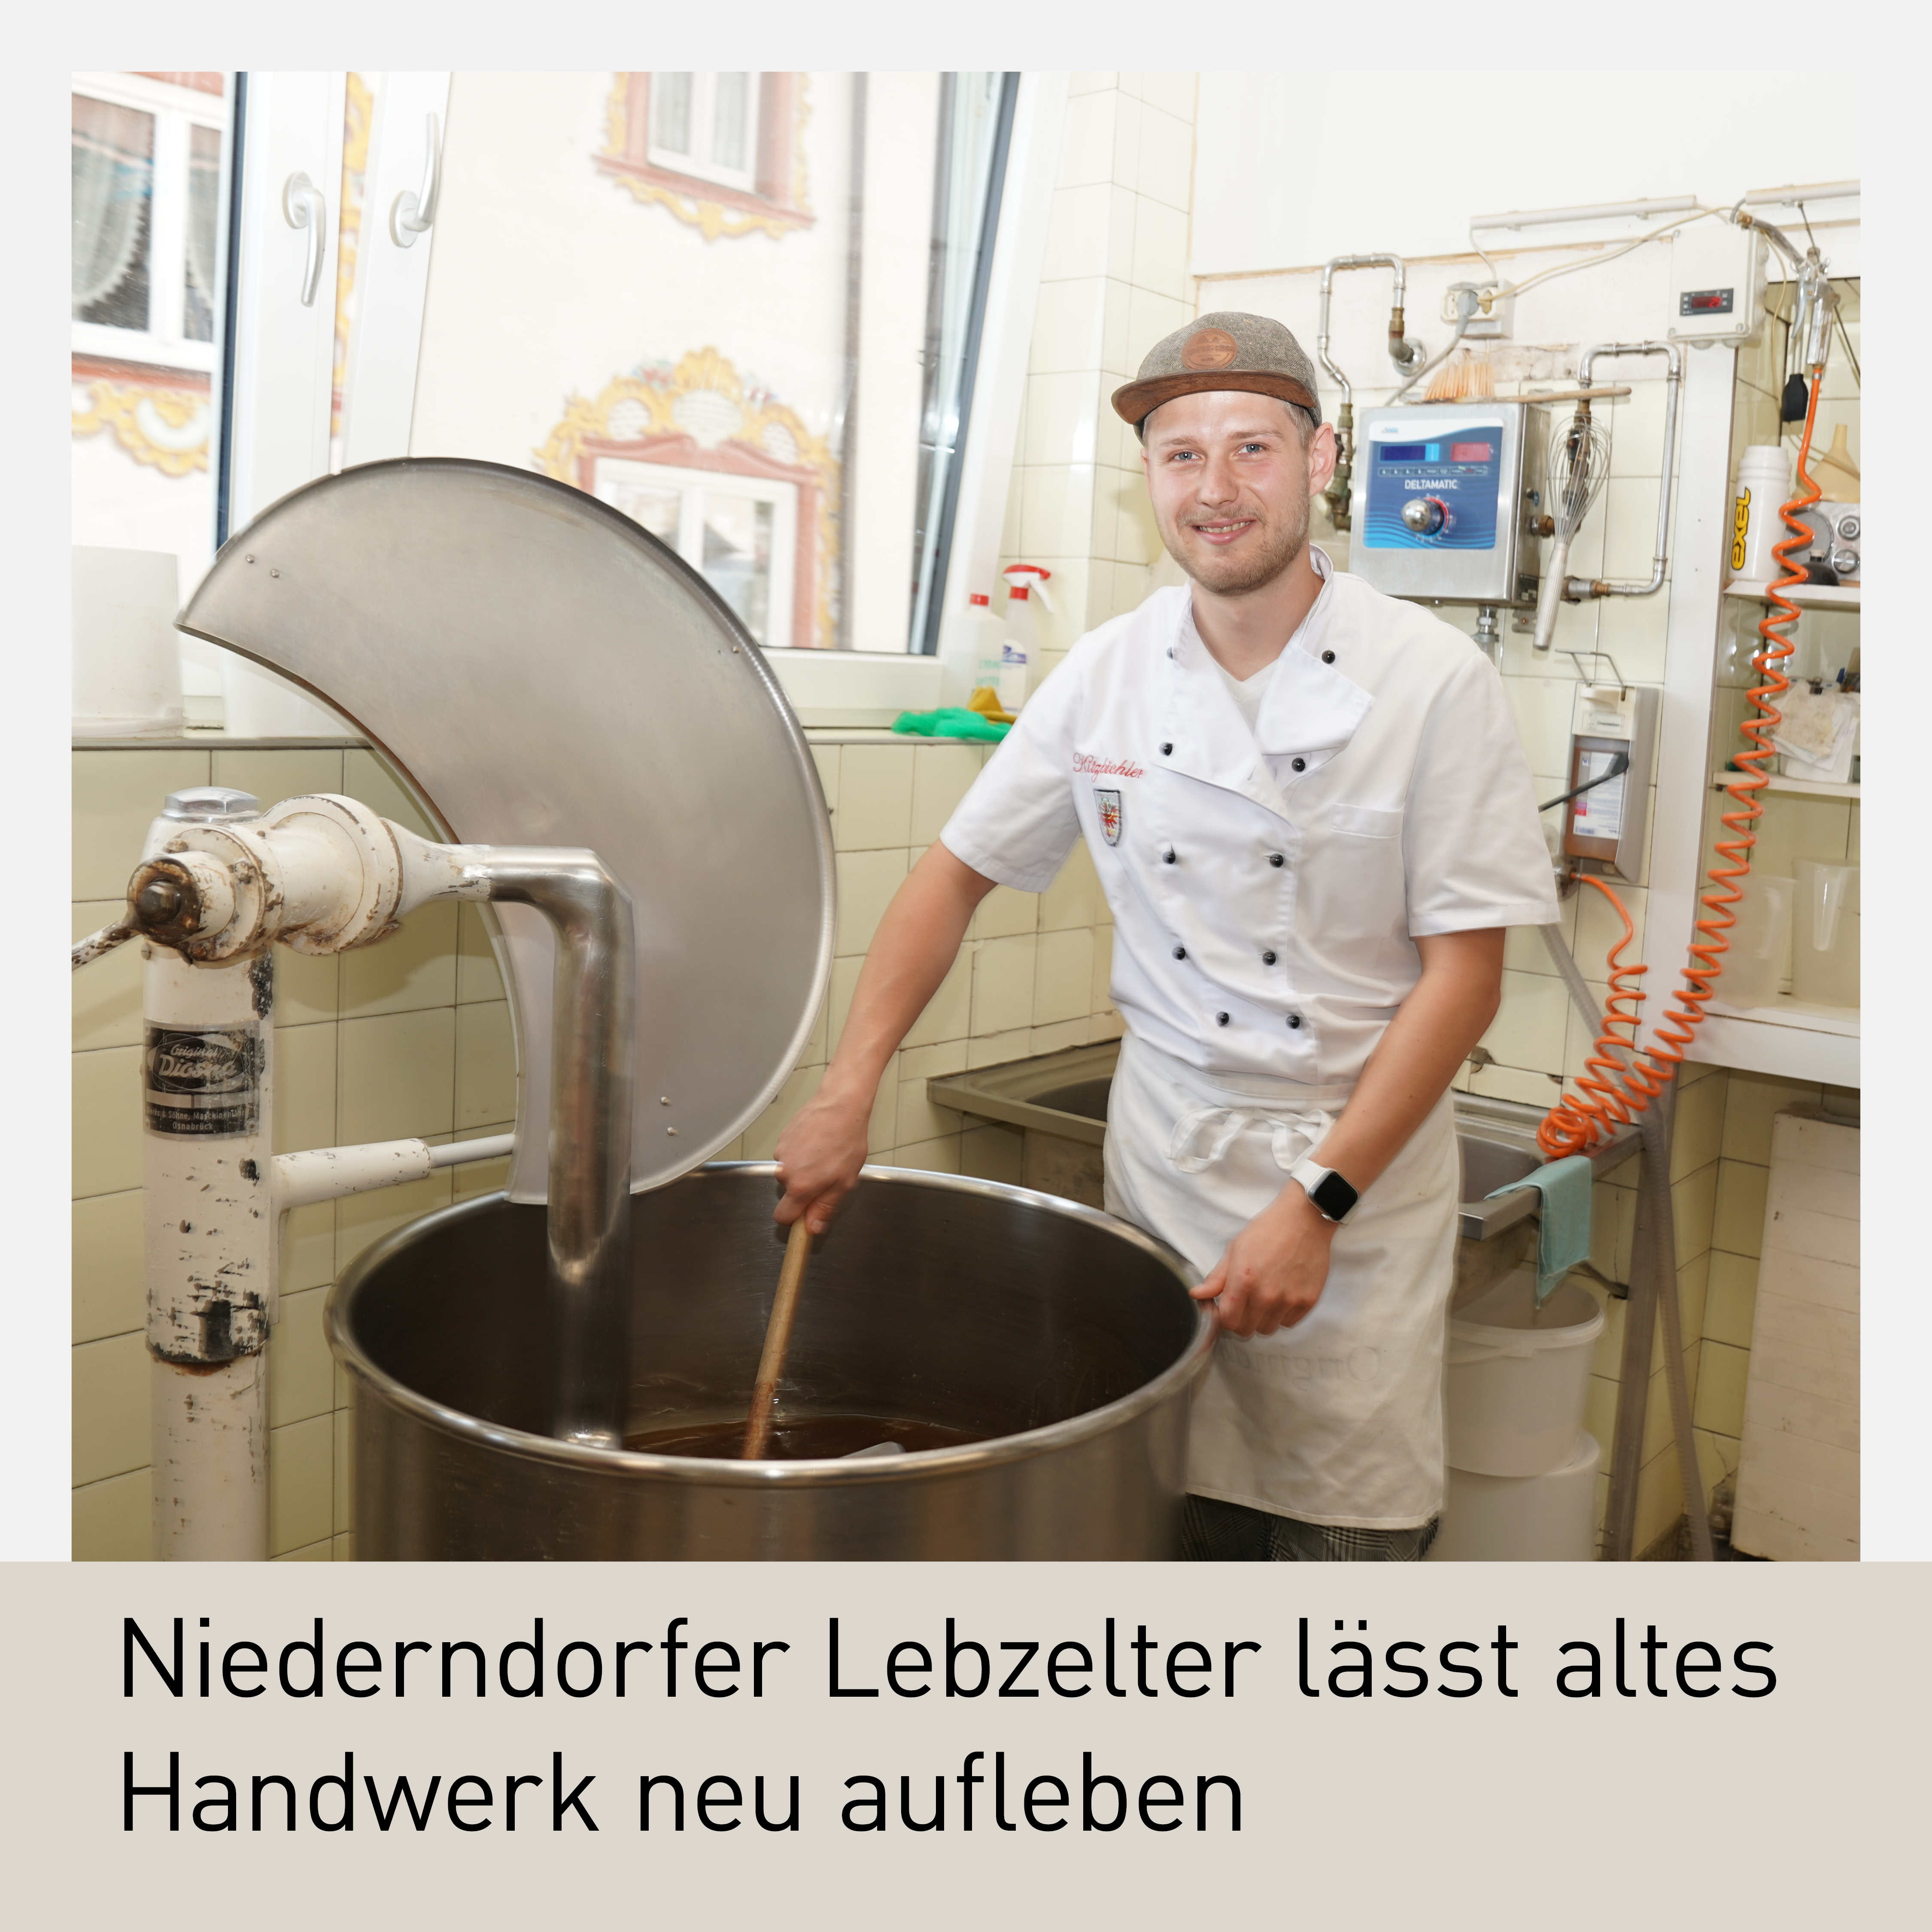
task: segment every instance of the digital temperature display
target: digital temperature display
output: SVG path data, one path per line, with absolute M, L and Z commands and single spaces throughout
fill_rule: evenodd
M 1384 444 L 1380 446 L 1380 454 L 1382 461 L 1394 463 L 1421 463 L 1428 460 L 1427 446 L 1420 443 L 1411 444 Z
M 1707 314 L 1729 314 L 1734 312 L 1735 289 L 1727 288 L 1682 292 L 1680 296 L 1679 316 L 1686 316 Z
M 1452 442 L 1450 448 L 1450 461 L 1458 464 L 1486 463 L 1492 460 L 1494 446 L 1486 442 Z

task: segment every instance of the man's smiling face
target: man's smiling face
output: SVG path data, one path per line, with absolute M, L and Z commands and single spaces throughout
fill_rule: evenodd
M 1326 484 L 1334 468 L 1333 431 L 1323 424 L 1307 440 L 1286 404 L 1271 396 L 1240 391 L 1202 391 L 1183 395 L 1157 407 L 1145 422 L 1143 461 L 1156 522 L 1166 548 L 1189 576 L 1207 590 L 1228 596 L 1263 589 L 1292 566 L 1306 547 L 1311 496 Z

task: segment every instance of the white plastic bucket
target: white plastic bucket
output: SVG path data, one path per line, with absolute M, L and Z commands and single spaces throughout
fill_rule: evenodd
M 1596 1559 L 1595 1507 L 1600 1448 L 1594 1436 L 1581 1433 L 1562 1466 L 1540 1475 L 1516 1478 L 1495 1477 L 1450 1468 L 1442 1526 L 1426 1559 L 1432 1562 L 1587 1562 Z
M 1524 1267 L 1449 1318 L 1444 1389 L 1447 1460 L 1451 1468 L 1492 1476 L 1538 1476 L 1565 1466 L 1582 1430 L 1593 1344 L 1605 1328 L 1605 1314 L 1588 1292 L 1570 1282 L 1559 1284 L 1540 1310 L 1534 1304 L 1536 1274 Z

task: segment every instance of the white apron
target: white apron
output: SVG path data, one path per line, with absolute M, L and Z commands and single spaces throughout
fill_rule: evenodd
M 1378 1529 L 1419 1527 L 1441 1511 L 1444 1490 L 1442 1372 L 1460 1180 L 1451 1096 L 1447 1093 L 1334 1237 L 1328 1280 L 1317 1305 L 1299 1324 L 1263 1337 L 1222 1335 L 1191 1412 L 1188 1489 L 1202 1495 L 1328 1526 Z M 1168 1242 L 1205 1275 L 1240 1228 L 1279 1195 L 1289 1168 L 1322 1138 L 1348 1097 L 1352 1083 L 1314 1087 L 1276 1076 L 1204 1072 L 1128 1036 L 1112 1083 L 1104 1160 L 1106 1208 Z

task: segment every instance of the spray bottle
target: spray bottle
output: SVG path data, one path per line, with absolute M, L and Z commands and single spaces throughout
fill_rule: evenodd
M 1031 601 L 1036 594 L 1050 613 L 1054 608 L 1045 586 L 1052 573 L 1043 566 L 1018 562 L 1000 572 L 1009 587 L 1008 634 L 1002 656 L 998 687 L 1003 710 L 1016 715 L 1028 696 L 1030 661 L 1038 662 L 1040 642 Z

